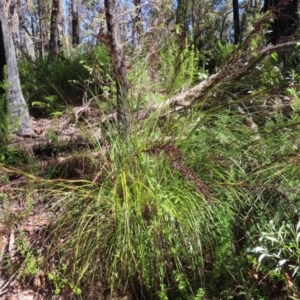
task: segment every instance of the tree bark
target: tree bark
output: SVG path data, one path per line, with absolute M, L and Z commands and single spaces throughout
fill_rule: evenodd
M 35 58 L 38 58 L 39 56 L 39 51 L 37 42 L 38 40 L 37 34 L 37 30 L 35 28 L 35 19 L 33 15 L 34 14 L 31 14 L 30 19 L 31 35 L 34 45 L 34 54 Z
M 19 0 L 17 1 L 18 9 L 19 29 L 19 49 L 21 53 L 26 55 L 28 52 L 28 50 L 25 36 L 26 36 L 25 20 L 23 8 L 23 4 L 21 0 Z
M 31 120 L 30 121 L 29 112 L 25 100 L 22 93 L 17 65 L 15 50 L 12 38 L 9 29 L 7 19 L 5 13 L 5 0 L 0 0 L 0 20 L 2 32 L 2 36 L 5 56 L 5 61 L 7 68 L 7 79 L 9 85 L 7 91 L 7 106 L 13 130 L 16 130 L 19 135 L 27 135 L 31 136 L 35 134 L 34 133 Z
M 71 7 L 72 5 L 72 41 L 73 47 L 75 47 L 80 44 L 79 33 L 80 35 L 79 18 L 78 10 L 79 4 L 79 0 L 72 0 Z
M 137 34 L 139 37 L 143 32 L 143 28 L 142 13 L 141 4 L 141 0 L 133 0 L 135 8 L 135 12 L 134 23 Z
M 44 58 L 46 53 L 45 49 L 47 44 L 49 44 L 47 28 L 46 24 L 47 20 L 47 15 L 49 10 L 48 5 L 45 1 L 46 0 L 38 0 L 38 8 L 39 28 L 39 40 L 38 45 L 39 57 Z
M 59 50 L 61 49 L 62 45 L 61 37 L 64 35 L 65 28 L 64 19 L 64 13 L 63 4 L 63 0 L 58 0 L 59 2 L 58 19 L 58 40 Z
M 187 34 L 188 34 L 188 23 L 187 17 L 188 5 L 188 1 L 186 0 L 178 0 L 178 3 L 176 11 L 176 25 L 178 26 L 179 34 L 179 40 L 180 50 L 183 50 L 185 47 Z
M 52 56 L 56 56 L 59 54 L 60 48 L 59 34 L 60 14 L 61 14 L 60 9 L 61 9 L 60 0 L 53 0 L 52 5 L 51 19 L 50 36 L 50 55 Z
M 108 32 L 109 36 L 110 50 L 112 58 L 115 71 L 115 76 L 117 95 L 117 100 L 118 120 L 120 125 L 126 130 L 130 123 L 130 114 L 128 100 L 127 98 L 128 94 L 128 85 L 126 71 L 125 59 L 121 42 L 120 25 L 120 21 L 119 0 L 105 0 L 106 18 Z
M 238 44 L 240 40 L 240 27 L 239 10 L 239 4 L 238 0 L 232 0 L 233 5 L 233 9 L 234 27 L 234 44 Z
M 15 2 L 15 0 L 11 0 L 9 4 L 9 10 L 8 19 L 10 26 L 9 24 L 10 29 L 10 33 L 12 37 L 16 53 L 19 49 L 19 23 L 17 11 L 17 6 Z
M 1 19 L 0 21 L 0 84 L 3 83 L 4 79 L 4 67 L 6 64 L 6 59 L 5 54 L 4 43 L 2 31 Z M 4 91 L 0 86 L 0 97 L 4 92 Z M 1 6 L 1 2 L 0 4 Z

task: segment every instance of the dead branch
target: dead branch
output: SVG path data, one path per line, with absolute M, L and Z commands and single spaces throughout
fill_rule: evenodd
M 289 41 L 281 44 L 273 45 L 270 44 L 259 50 L 254 51 L 234 60 L 231 65 L 226 65 L 219 71 L 185 92 L 178 95 L 173 96 L 161 103 L 152 105 L 138 112 L 138 120 L 143 120 L 150 116 L 151 113 L 155 111 L 160 111 L 160 115 L 163 116 L 189 108 L 194 104 L 199 103 L 199 99 L 205 102 L 206 95 L 214 88 L 221 84 L 232 80 L 237 79 L 246 74 L 258 63 L 267 56 L 275 51 L 297 45 L 297 41 Z

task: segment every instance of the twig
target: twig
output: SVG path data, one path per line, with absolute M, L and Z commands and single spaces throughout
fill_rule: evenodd
M 8 279 L 8 280 L 4 282 L 2 286 L 0 288 L 0 296 L 1 296 L 7 292 L 7 288 L 10 283 L 14 280 L 17 274 L 18 270 Z

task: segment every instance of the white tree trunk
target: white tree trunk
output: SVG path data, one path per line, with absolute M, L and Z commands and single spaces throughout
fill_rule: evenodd
M 32 123 L 29 116 L 29 112 L 24 98 L 21 89 L 16 57 L 14 44 L 8 27 L 8 24 L 5 12 L 5 0 L 0 0 L 0 20 L 2 27 L 3 39 L 5 54 L 7 70 L 7 77 L 9 86 L 7 92 L 7 102 L 8 112 L 10 116 L 12 128 L 20 135 L 30 136 L 34 135 Z

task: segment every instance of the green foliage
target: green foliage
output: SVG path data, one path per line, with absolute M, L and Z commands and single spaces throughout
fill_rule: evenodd
M 204 300 L 205 298 L 205 292 L 203 288 L 200 288 L 197 292 L 197 294 L 191 299 L 194 300 Z
M 299 183 L 299 169 L 297 165 L 297 147 L 299 132 L 294 130 L 300 120 L 296 114 L 290 121 L 274 113 L 274 117 L 257 131 L 253 131 L 245 121 L 249 116 L 243 116 L 230 106 L 208 112 L 196 111 L 179 119 L 169 118 L 162 123 L 151 117 L 138 132 L 132 132 L 125 141 L 110 129 L 109 149 L 102 159 L 101 180 L 99 187 L 88 181 L 73 187 L 68 184 L 69 193 L 65 193 L 56 205 L 61 212 L 61 217 L 53 234 L 53 247 L 57 247 L 57 236 L 68 236 L 68 240 L 61 244 L 58 251 L 62 264 L 72 264 L 72 271 L 69 267 L 58 277 L 73 283 L 85 294 L 95 282 L 102 282 L 113 294 L 125 290 L 139 295 L 140 290 L 145 297 L 161 299 L 186 299 L 203 295 L 212 299 L 236 297 L 256 298 L 265 297 L 266 290 L 253 285 L 252 278 L 248 278 L 253 266 L 245 257 L 245 250 L 254 239 L 257 224 L 264 225 L 271 216 L 293 215 L 294 206 L 289 203 L 297 200 L 297 192 L 292 188 Z M 177 146 L 183 154 L 174 164 L 174 155 L 168 155 L 163 150 L 163 137 L 166 133 L 183 138 L 178 139 Z M 208 187 L 213 199 L 213 206 L 209 205 L 187 175 L 194 173 Z M 177 167 L 183 163 L 186 167 L 184 174 Z M 60 190 L 52 190 L 54 194 L 60 195 Z M 60 188 L 65 189 L 64 183 Z M 100 289 L 99 294 L 105 292 Z
M 176 36 L 169 39 L 167 43 L 162 45 L 157 56 L 157 60 L 151 64 L 151 69 L 155 70 L 156 73 L 155 76 L 158 76 L 160 90 L 169 93 L 173 93 L 178 92 L 183 89 L 187 88 L 194 82 L 198 68 L 198 51 L 193 47 L 184 47 L 184 50 L 178 45 L 178 41 Z
M 182 117 L 177 125 L 181 130 L 181 134 L 188 137 L 180 142 L 180 147 L 185 153 L 190 166 L 207 185 L 214 196 L 214 224 L 215 228 L 214 232 L 217 236 L 213 252 L 208 263 L 208 268 L 212 268 L 205 279 L 207 286 L 206 290 L 210 298 L 244 297 L 248 298 L 271 297 L 269 292 L 262 286 L 255 286 L 255 280 L 249 276 L 253 266 L 245 258 L 245 250 L 255 239 L 258 224 L 264 225 L 275 215 L 277 220 L 281 220 L 283 216 L 294 217 L 294 210 L 299 200 L 298 193 L 299 180 L 298 153 L 299 129 L 295 130 L 299 125 L 299 117 L 295 115 L 289 120 L 275 113 L 266 125 L 254 132 L 245 121 L 250 116 L 239 114 L 232 108 L 218 109 L 209 112 L 195 111 L 193 115 L 187 118 Z
M 53 272 L 48 272 L 47 275 L 48 278 L 53 285 L 54 287 L 54 292 L 57 296 L 64 288 L 69 287 L 74 294 L 76 295 L 80 295 L 81 293 L 81 289 L 76 287 L 73 283 L 69 283 L 67 279 L 62 276 L 64 275 L 61 275 L 65 273 L 67 266 L 64 264 L 60 264 L 62 265 L 58 265 Z
M 82 295 L 85 299 L 110 298 L 125 294 L 140 299 L 274 299 L 274 295 L 289 296 L 298 290 L 299 246 L 299 223 L 295 227 L 292 222 L 299 205 L 299 150 L 300 146 L 298 76 L 296 71 L 284 72 L 279 68 L 280 56 L 276 53 L 263 60 L 257 54 L 252 57 L 253 67 L 240 75 L 243 53 L 254 53 L 264 43 L 262 35 L 255 37 L 256 33 L 240 45 L 235 46 L 219 42 L 199 53 L 194 49 L 179 49 L 174 36 L 163 40 L 152 59 L 151 70 L 139 56 L 133 58 L 129 78 L 130 85 L 138 84 L 130 90 L 131 108 L 136 111 L 146 104 L 162 102 L 166 95 L 186 88 L 195 80 L 202 80 L 209 76 L 208 63 L 214 65 L 214 69 L 224 71 L 199 99 L 199 104 L 175 113 L 156 112 L 143 122 L 132 123 L 126 137 L 120 135 L 114 124 L 105 129 L 105 136 L 99 141 L 93 141 L 88 145 L 99 153 L 93 167 L 84 164 L 91 180 L 50 180 L 39 178 L 33 181 L 34 188 L 53 198 L 52 208 L 55 212 L 47 238 L 51 243 L 47 250 L 45 263 L 58 262 L 55 268 L 46 270 L 55 294 L 64 294 L 66 289 L 72 294 Z M 81 102 L 85 93 L 87 98 L 108 100 L 115 91 L 110 84 L 111 69 L 109 55 L 103 47 L 97 47 L 91 53 L 78 55 L 69 60 L 59 59 L 50 64 L 40 61 L 33 65 L 25 61 L 21 71 L 29 80 L 23 84 L 30 103 L 53 111 L 62 100 L 68 103 Z M 38 263 L 27 243 L 20 241 L 17 247 L 25 261 L 25 274 L 35 274 Z M 290 94 L 295 100 L 290 106 L 295 109 L 287 115 L 280 110 L 279 97 Z M 58 141 L 51 129 L 46 137 L 53 142 Z M 269 102 L 275 103 L 267 114 L 265 106 Z M 236 69 L 236 76 L 229 76 L 227 70 Z M 257 228 L 264 230 L 258 242 Z M 63 174 L 55 166 L 52 173 Z M 284 219 L 290 220 L 277 229 Z M 71 163 L 67 170 L 76 169 Z M 267 225 L 271 217 L 275 222 Z M 45 172 L 47 178 L 53 175 Z M 288 89 L 281 87 L 284 82 Z M 42 72 L 43 78 L 37 77 Z M 277 86 L 276 93 L 271 93 Z M 251 247 L 252 253 L 246 252 Z
M 103 87 L 109 83 L 110 65 L 110 59 L 106 50 L 101 47 L 95 47 L 94 49 L 83 53 L 79 51 L 68 58 L 60 57 L 50 63 L 45 59 L 40 59 L 34 62 L 24 58 L 20 64 L 19 69 L 22 85 L 22 89 L 28 104 L 32 111 L 38 114 L 52 114 L 58 111 L 59 108 L 70 104 L 81 105 L 88 98 L 97 96 L 98 97 L 103 94 Z
M 46 193 L 53 193 L 55 199 L 59 199 L 55 206 L 60 217 L 51 235 L 53 239 L 52 248 L 56 250 L 61 265 L 68 266 L 48 275 L 58 293 L 66 286 L 74 292 L 78 289 L 86 299 L 106 294 L 108 290 L 111 296 L 124 292 L 151 299 L 202 299 L 239 298 L 269 299 L 273 294 L 266 287 L 257 285 L 256 277 L 249 275 L 253 273 L 253 257 L 245 256 L 245 250 L 256 240 L 257 224 L 264 226 L 272 216 L 280 221 L 284 215 L 292 218 L 298 199 L 298 188 L 300 175 L 297 152 L 300 135 L 298 128 L 299 120 L 297 113 L 291 115 L 289 120 L 275 110 L 256 130 L 248 126 L 247 120 L 256 113 L 242 115 L 235 107 L 237 101 L 232 105 L 211 107 L 207 110 L 195 110 L 178 118 L 169 117 L 161 121 L 153 117 L 133 128 L 126 140 L 120 137 L 112 127 L 107 130 L 107 148 L 104 155 L 99 158 L 102 167 L 96 176 L 100 182 L 83 181 L 76 185 L 66 181 L 47 189 Z M 191 181 L 191 176 L 195 176 L 208 187 L 213 201 L 212 205 L 208 204 L 203 194 L 195 189 L 195 182 Z M 171 143 L 181 154 L 174 162 L 174 156 L 163 151 L 164 136 L 179 137 Z M 57 238 L 68 235 L 68 239 L 57 245 Z M 185 173 L 177 168 L 185 164 Z M 97 282 L 103 285 L 96 290 Z
M 15 241 L 17 250 L 21 257 L 23 263 L 22 264 L 21 272 L 22 276 L 30 276 L 38 274 L 39 270 L 39 263 L 36 255 L 34 254 L 29 242 L 26 237 L 24 231 L 20 230 L 18 236 Z
M 290 290 L 294 292 L 299 292 L 299 280 L 300 254 L 299 240 L 300 236 L 300 220 L 295 226 L 292 221 L 283 222 L 281 226 L 276 226 L 275 222 L 272 220 L 263 227 L 265 228 L 259 227 L 260 235 L 257 246 L 251 249 L 249 247 L 248 252 L 260 255 L 259 256 L 257 261 L 261 271 L 271 277 L 275 281 L 285 281 L 287 290 Z
M 211 207 L 201 194 L 197 193 L 192 185 L 188 183 L 183 184 L 181 175 L 172 169 L 169 158 L 154 147 L 152 151 L 144 139 L 132 137 L 125 142 L 113 135 L 107 168 L 101 170 L 103 179 L 100 187 L 89 184 L 76 188 L 57 204 L 62 213 L 53 236 L 53 247 L 57 247 L 57 237 L 68 233 L 69 237 L 59 248 L 59 255 L 68 266 L 65 277 L 69 276 L 69 280 L 76 282 L 76 286 L 87 292 L 98 282 L 109 288 L 111 293 L 128 289 L 142 297 L 175 298 L 180 296 L 184 298 L 202 283 L 203 275 L 203 249 L 209 248 L 212 239 L 210 227 L 213 218 Z
M 198 61 L 197 56 L 198 58 L 198 51 L 191 47 L 191 49 L 184 49 L 181 53 L 177 50 L 173 55 L 173 61 L 171 61 L 170 57 L 164 59 L 165 62 L 169 61 L 168 67 L 170 71 L 172 70 L 172 65 L 174 66 L 174 70 L 170 74 L 170 92 L 177 92 L 182 89 L 186 86 L 187 87 L 194 82 L 195 76 L 197 71 Z
M 0 163 L 12 166 L 21 165 L 19 164 L 29 163 L 30 159 L 28 156 L 28 153 L 24 152 L 19 149 L 12 147 L 5 145 L 7 144 L 2 144 L 0 147 Z

